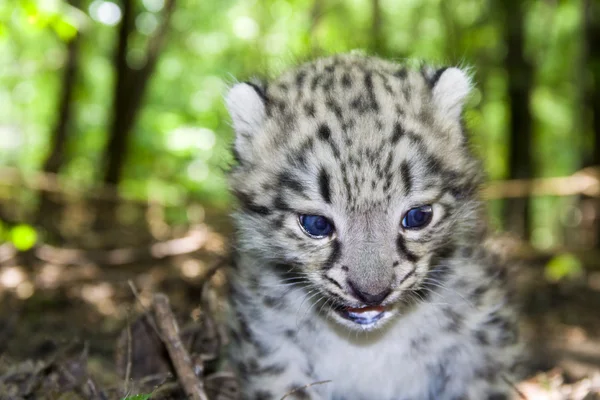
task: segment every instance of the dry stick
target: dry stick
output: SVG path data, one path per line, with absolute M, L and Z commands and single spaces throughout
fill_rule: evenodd
M 502 375 L 502 379 L 508 384 L 512 387 L 512 388 L 519 396 L 522 400 L 528 400 L 528 399 L 524 393 L 520 390 L 514 382 L 505 375 Z
M 127 330 L 127 362 L 125 378 L 124 385 L 124 392 L 123 390 L 124 395 L 127 395 L 129 391 L 129 383 L 131 375 L 132 365 L 132 342 L 131 327 L 131 323 L 132 322 L 128 321 Z M 133 286 L 133 283 L 129 280 L 130 286 Z
M 214 276 L 217 271 L 226 265 L 232 263 L 231 257 L 225 256 L 221 256 L 216 259 L 206 270 L 202 276 L 198 281 L 204 284 L 210 281 L 210 279 Z
M 294 389 L 286 393 L 280 400 L 282 400 L 298 391 L 317 385 L 333 382 L 330 380 L 325 380 L 323 381 L 319 381 L 307 384 L 303 386 Z
M 105 396 L 100 392 L 98 390 L 92 378 L 88 377 L 85 385 L 89 390 L 93 399 L 96 400 L 104 400 Z
M 136 286 L 135 285 L 132 280 L 128 280 L 128 284 L 137 301 L 140 305 L 144 311 L 144 315 L 146 320 L 160 339 L 164 342 L 164 338 L 160 331 L 156 325 L 155 320 L 150 316 L 149 311 L 142 301 Z
M 166 347 L 180 382 L 189 399 L 196 400 L 209 400 L 203 388 L 202 377 L 197 378 L 192 367 L 191 358 L 182 343 L 179 334 L 179 328 L 171 309 L 168 297 L 162 293 L 154 294 L 153 303 L 156 321 L 159 328 L 163 335 L 163 341 Z

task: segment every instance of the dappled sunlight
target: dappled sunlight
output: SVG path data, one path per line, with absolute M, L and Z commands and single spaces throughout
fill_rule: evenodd
M 179 266 L 182 275 L 187 278 L 196 278 L 200 276 L 206 269 L 206 265 L 202 261 L 194 259 L 185 259 Z
M 114 300 L 114 289 L 112 285 L 105 282 L 94 284 L 86 284 L 81 287 L 81 298 L 91 304 L 95 306 L 100 313 L 106 315 L 114 315 L 117 311 L 117 305 Z
M 35 291 L 35 287 L 33 283 L 30 281 L 23 281 L 16 287 L 15 292 L 18 298 L 22 300 L 25 300 L 29 298 L 33 295 Z
M 238 38 L 246 40 L 250 40 L 255 39 L 259 32 L 259 26 L 255 20 L 247 16 L 237 16 L 233 21 L 233 32 Z
M 16 267 L 6 267 L 0 269 L 0 285 L 5 288 L 10 289 L 15 289 L 23 282 L 28 278 L 26 273 L 23 268 L 15 266 Z
M 54 289 L 58 287 L 63 281 L 68 274 L 67 271 L 68 267 L 64 265 L 46 264 L 41 269 L 38 273 L 35 279 L 36 285 L 37 286 L 43 289 Z
M 23 268 L 18 266 L 6 267 L 0 267 L 0 295 L 4 292 L 13 292 L 20 300 L 25 300 L 31 297 L 35 290 L 34 285 L 30 278 Z
M 115 3 L 110 1 L 98 0 L 94 0 L 89 7 L 90 16 L 94 19 L 102 23 L 107 25 L 112 26 L 116 25 L 121 19 L 122 15 L 120 7 Z

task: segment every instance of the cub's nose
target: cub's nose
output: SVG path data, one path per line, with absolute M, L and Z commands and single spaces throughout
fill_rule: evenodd
M 355 283 L 348 279 L 348 283 L 355 297 L 367 305 L 372 306 L 378 305 L 391 293 L 391 288 L 387 288 L 382 291 L 375 293 L 371 293 L 371 291 L 361 290 Z

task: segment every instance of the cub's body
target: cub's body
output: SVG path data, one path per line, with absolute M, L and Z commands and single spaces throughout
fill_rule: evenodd
M 515 315 L 505 288 L 505 272 L 495 257 L 485 249 L 486 226 L 477 192 L 481 179 L 481 166 L 470 153 L 461 122 L 462 103 L 470 88 L 466 75 L 458 69 L 408 68 L 374 58 L 346 55 L 323 59 L 304 65 L 267 84 L 257 83 L 234 85 L 226 99 L 236 132 L 234 148 L 237 162 L 231 173 L 232 190 L 241 203 L 235 219 L 238 228 L 235 267 L 231 272 L 231 361 L 240 379 L 244 399 L 278 399 L 290 392 L 289 398 L 352 399 L 511 399 L 510 381 L 519 353 Z

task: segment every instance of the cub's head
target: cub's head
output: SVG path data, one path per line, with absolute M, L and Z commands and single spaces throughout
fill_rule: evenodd
M 440 285 L 447 259 L 461 246 L 480 240 L 485 226 L 477 197 L 481 168 L 470 154 L 461 122 L 462 105 L 471 88 L 467 74 L 457 68 L 437 69 L 426 67 L 411 69 L 378 59 L 349 55 L 322 59 L 302 66 L 268 83 L 239 83 L 230 88 L 226 101 L 236 133 L 234 152 L 237 162 L 230 174 L 232 190 L 241 205 L 235 217 L 238 230 L 237 247 L 271 267 L 299 274 L 325 305 L 322 309 L 340 323 L 353 328 L 372 329 L 395 314 L 403 302 L 416 297 L 426 284 Z

